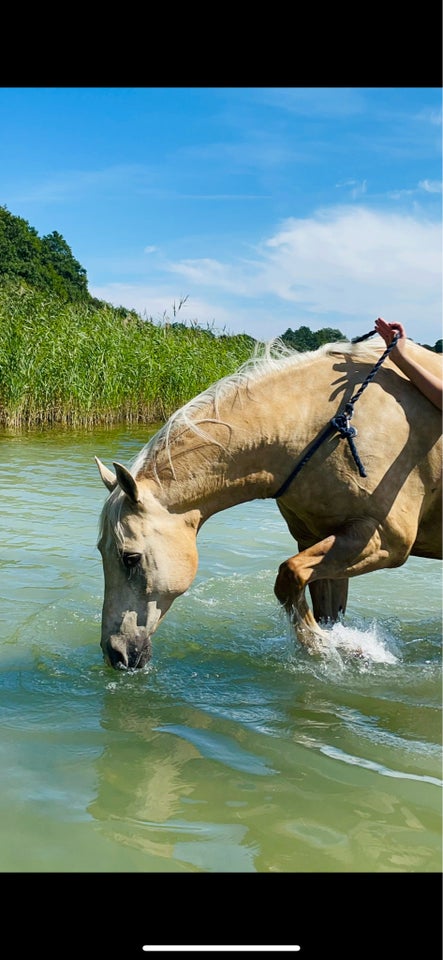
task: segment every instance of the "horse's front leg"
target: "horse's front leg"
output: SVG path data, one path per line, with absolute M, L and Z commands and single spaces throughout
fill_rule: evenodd
M 339 620 L 340 616 L 345 614 L 348 595 L 349 579 L 340 580 L 324 579 L 319 580 L 308 583 L 309 592 L 311 597 L 313 614 L 317 622 L 322 623 L 333 623 Z
M 331 537 L 326 540 L 291 557 L 280 565 L 274 587 L 274 591 L 277 598 L 284 607 L 289 618 L 293 624 L 297 638 L 311 653 L 319 653 L 325 650 L 327 643 L 327 636 L 320 627 L 318 621 L 327 621 L 328 617 L 326 610 L 323 581 L 314 584 L 314 593 L 311 588 L 313 584 L 309 584 L 313 605 L 313 612 L 306 601 L 305 590 L 308 583 L 304 575 L 304 568 L 303 561 L 312 550 L 317 551 L 321 546 L 325 552 L 332 546 Z
M 316 614 L 325 620 L 325 597 L 326 581 L 335 580 L 342 583 L 342 588 L 332 595 L 330 609 L 338 615 L 340 600 L 346 602 L 347 582 L 349 577 L 403 562 L 408 554 L 405 550 L 401 560 L 392 560 L 399 552 L 389 550 L 386 542 L 382 543 L 380 534 L 374 521 L 366 520 L 355 520 L 346 524 L 336 533 L 303 550 L 280 565 L 274 588 L 277 598 L 285 608 L 293 623 L 299 641 L 312 652 L 322 652 L 325 648 L 327 634 L 321 630 L 315 616 L 306 603 L 305 590 L 308 585 L 315 601 Z

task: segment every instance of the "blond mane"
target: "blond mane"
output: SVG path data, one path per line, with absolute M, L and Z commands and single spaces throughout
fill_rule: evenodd
M 219 407 L 222 400 L 243 387 L 249 388 L 271 375 L 279 376 L 285 370 L 307 364 L 322 355 L 345 355 L 369 359 L 376 362 L 380 354 L 381 339 L 377 336 L 375 344 L 370 345 L 366 342 L 355 343 L 343 341 L 325 344 L 313 351 L 305 351 L 301 352 L 289 347 L 279 338 L 264 342 L 257 342 L 253 355 L 240 366 L 236 372 L 219 380 L 175 411 L 161 428 L 140 451 L 128 467 L 135 478 L 149 463 L 158 482 L 156 471 L 156 461 L 160 452 L 166 451 L 173 472 L 173 466 L 169 453 L 172 440 L 185 430 L 190 429 L 202 438 L 218 443 L 202 428 L 201 424 L 214 422 L 221 423 L 219 415 Z M 208 411 L 208 407 L 212 408 L 213 416 L 198 416 Z

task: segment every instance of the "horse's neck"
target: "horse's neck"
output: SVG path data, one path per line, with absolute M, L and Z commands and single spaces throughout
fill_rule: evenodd
M 317 401 L 314 412 L 306 389 L 311 375 L 302 367 L 296 370 L 284 371 L 280 377 L 270 377 L 237 391 L 220 402 L 216 419 L 213 408 L 195 417 L 205 437 L 188 428 L 178 432 L 168 448 L 157 455 L 155 493 L 168 508 L 199 508 L 204 519 L 219 511 L 246 501 L 272 497 L 293 468 L 295 460 L 313 438 L 320 425 L 327 423 L 329 389 L 325 388 L 322 402 Z M 298 382 L 294 388 L 295 375 Z
M 211 439 L 200 438 L 188 431 L 186 435 L 187 442 L 172 444 L 169 451 L 171 460 L 166 461 L 166 455 L 162 454 L 157 465 L 157 477 L 153 490 L 167 508 L 199 508 L 204 519 L 219 511 L 249 500 L 271 496 L 274 485 L 275 468 L 267 446 L 262 437 L 248 433 L 248 439 L 235 423 L 231 423 L 229 431 L 219 424 L 203 425 Z

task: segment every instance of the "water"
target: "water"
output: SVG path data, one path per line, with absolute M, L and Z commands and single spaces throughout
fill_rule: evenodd
M 352 580 L 346 621 L 330 630 L 332 656 L 324 663 L 312 658 L 295 641 L 272 592 L 278 564 L 296 550 L 273 501 L 240 505 L 209 520 L 199 535 L 200 570 L 189 592 L 175 602 L 154 638 L 154 659 L 145 671 L 124 674 L 104 666 L 99 645 L 103 577 L 96 545 L 99 513 L 106 495 L 93 459 L 95 453 L 110 467 L 113 459 L 127 464 L 149 437 L 146 428 L 9 433 L 1 434 L 0 743 L 1 764 L 0 825 L 1 870 L 10 873 L 166 873 L 428 874 L 441 872 L 441 563 L 411 558 L 403 568 L 371 574 Z

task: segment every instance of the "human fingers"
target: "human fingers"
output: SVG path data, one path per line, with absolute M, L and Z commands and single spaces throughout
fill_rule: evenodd
M 379 316 L 375 322 L 375 328 L 389 346 L 395 335 L 400 339 L 406 337 L 405 329 L 401 323 L 395 322 L 389 323 Z
M 402 338 L 406 336 L 405 329 L 402 324 L 397 322 L 392 322 L 394 323 L 389 324 L 390 328 L 393 332 L 398 334 Z
M 379 317 L 375 322 L 375 329 L 385 341 L 388 346 L 393 338 L 394 334 L 391 330 L 391 325 L 387 323 L 384 319 Z

